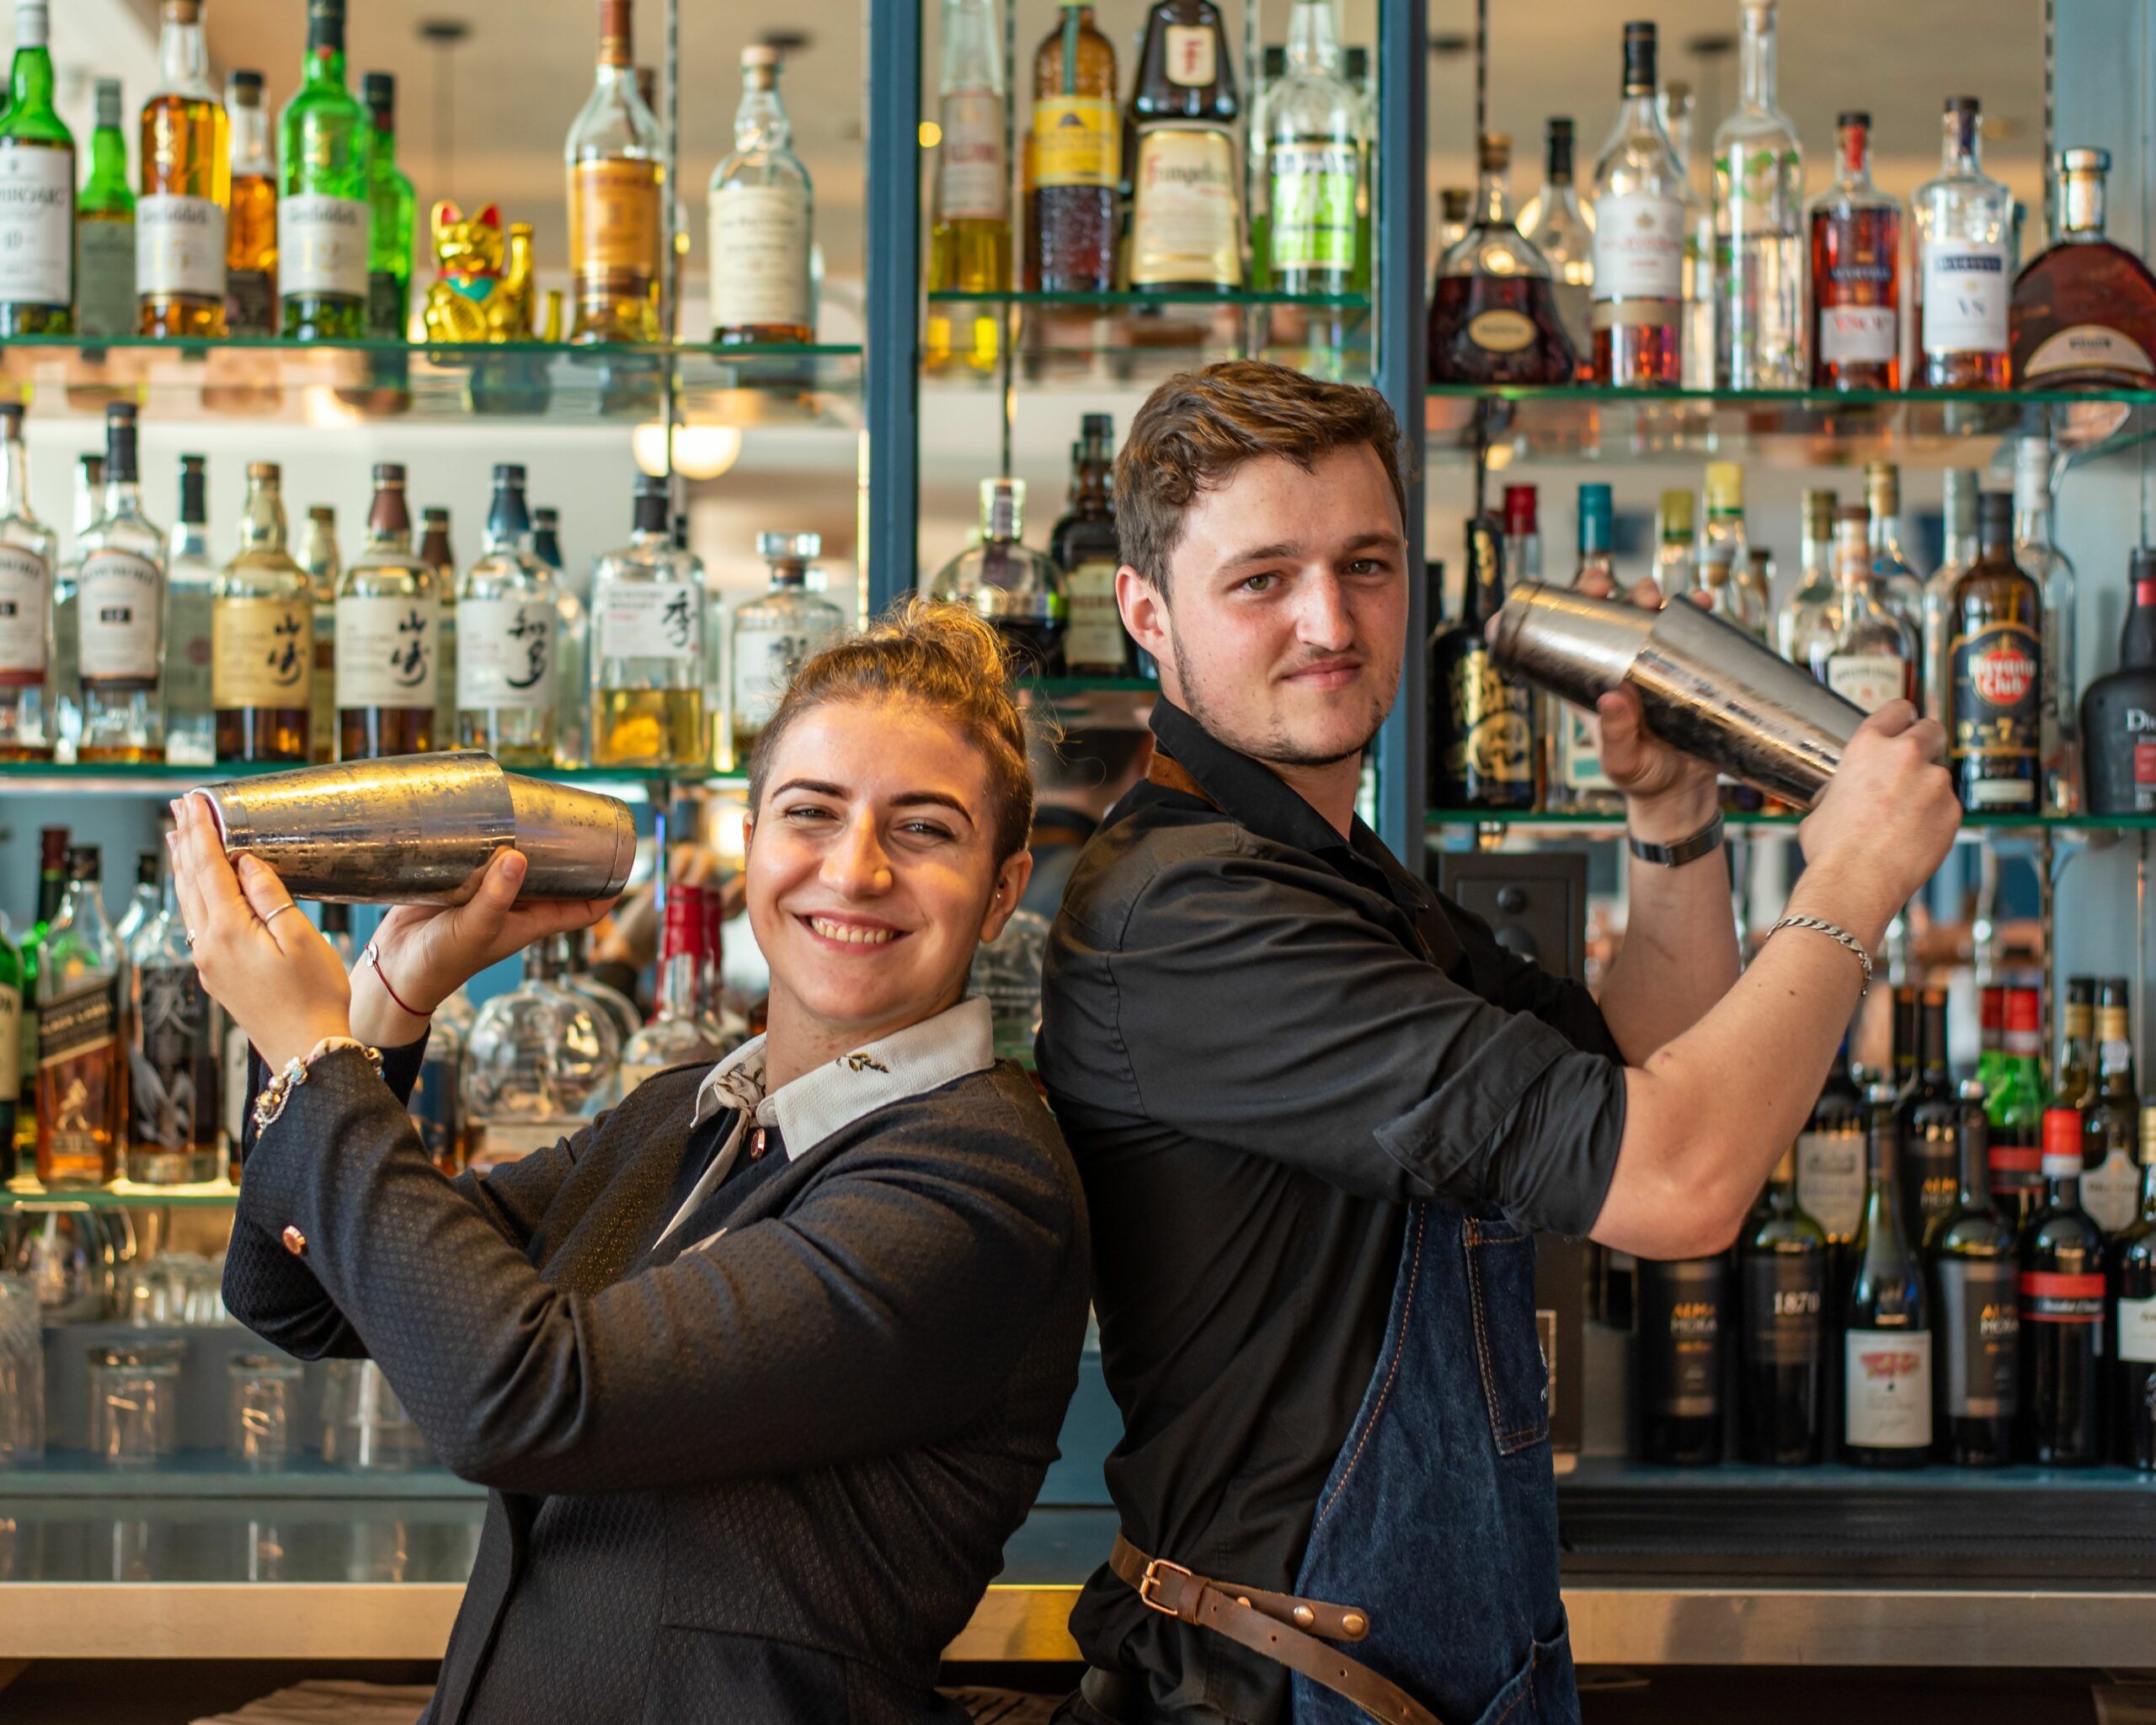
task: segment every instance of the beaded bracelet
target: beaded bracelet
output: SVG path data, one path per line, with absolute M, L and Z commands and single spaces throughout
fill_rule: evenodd
M 305 1057 L 293 1057 L 280 1072 L 272 1076 L 255 1099 L 252 1114 L 258 1135 L 281 1115 L 293 1088 L 307 1081 L 308 1071 L 313 1063 L 328 1053 L 348 1047 L 359 1049 L 367 1059 L 378 1079 L 382 1076 L 383 1064 L 380 1050 L 350 1038 L 331 1037 L 322 1039 Z

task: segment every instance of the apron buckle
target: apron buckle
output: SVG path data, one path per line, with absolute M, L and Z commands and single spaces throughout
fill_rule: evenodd
M 1193 1572 L 1184 1567 L 1158 1557 L 1148 1558 L 1137 1589 L 1141 1602 L 1150 1609 L 1173 1618 L 1179 1618 L 1181 1614 L 1175 1607 L 1161 1603 L 1156 1591 L 1161 1584 L 1159 1571 L 1166 1570 L 1187 1580 L 1194 1579 Z

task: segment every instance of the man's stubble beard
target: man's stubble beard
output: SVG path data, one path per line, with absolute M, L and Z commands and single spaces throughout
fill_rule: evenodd
M 1299 767 L 1325 767 L 1361 756 L 1378 734 L 1398 692 L 1398 670 L 1391 692 L 1378 702 L 1365 736 L 1351 748 L 1320 754 L 1299 750 L 1283 738 L 1246 738 L 1233 734 L 1231 728 L 1219 723 L 1205 698 L 1179 638 L 1171 637 L 1172 654 L 1183 697 L 1191 715 L 1208 734 L 1251 758 L 1266 763 Z

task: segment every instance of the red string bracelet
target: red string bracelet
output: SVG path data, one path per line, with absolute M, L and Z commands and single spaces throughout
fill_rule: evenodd
M 389 981 L 382 964 L 376 943 L 371 940 L 363 955 L 374 970 L 384 990 L 394 1004 L 408 1016 L 423 1019 L 430 1019 L 431 1012 L 418 1012 L 403 1001 Z

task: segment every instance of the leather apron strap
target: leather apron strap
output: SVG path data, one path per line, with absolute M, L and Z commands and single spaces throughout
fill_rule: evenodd
M 1217 809 L 1219 806 L 1215 799 L 1201 787 L 1185 767 L 1156 747 L 1150 758 L 1146 775 L 1147 780 L 1155 785 L 1188 795 Z
M 1369 1632 L 1367 1615 L 1355 1609 L 1215 1581 L 1165 1559 L 1150 1557 L 1118 1532 L 1109 1561 L 1112 1570 L 1136 1590 L 1144 1605 L 1181 1621 L 1212 1631 L 1287 1667 L 1351 1701 L 1371 1717 L 1390 1725 L 1440 1725 L 1437 1717 L 1387 1679 L 1326 1644 L 1325 1639 L 1358 1641 Z

